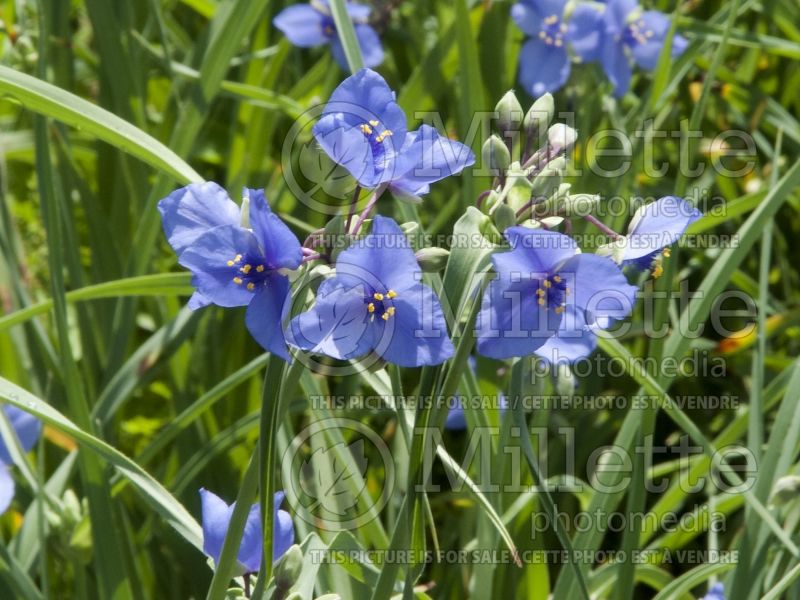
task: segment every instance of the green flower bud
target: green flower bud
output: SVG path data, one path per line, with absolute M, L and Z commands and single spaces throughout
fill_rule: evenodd
M 300 546 L 296 544 L 291 546 L 275 565 L 274 574 L 277 586 L 282 589 L 290 589 L 299 578 L 302 571 L 304 558 Z
M 562 150 L 569 150 L 574 144 L 577 138 L 577 131 L 573 128 L 562 123 L 556 123 L 548 129 L 548 143 L 554 148 Z
M 424 248 L 416 252 L 415 256 L 419 265 L 423 272 L 433 273 L 443 270 L 446 265 L 450 253 L 446 249 L 434 247 Z
M 503 232 L 508 228 L 517 224 L 516 213 L 512 207 L 506 204 L 499 204 L 493 215 L 493 219 L 498 231 Z
M 518 130 L 523 120 L 523 110 L 513 90 L 509 90 L 501 99 L 497 104 L 495 109 L 498 114 L 497 125 L 501 134 Z
M 550 198 L 561 184 L 566 164 L 566 158 L 560 155 L 548 163 L 536 177 L 532 180 L 532 192 L 535 197 Z
M 523 122 L 524 129 L 529 138 L 537 138 L 540 132 L 544 131 L 549 125 L 554 115 L 555 109 L 553 96 L 550 93 L 546 93 L 536 100 L 525 115 Z
M 489 168 L 491 175 L 497 176 L 504 172 L 508 168 L 511 161 L 510 153 L 505 143 L 496 135 L 491 135 L 484 143 L 482 149 L 482 156 L 483 164 Z
M 600 195 L 592 194 L 575 194 L 566 196 L 561 203 L 558 211 L 568 216 L 581 217 L 592 213 L 600 201 Z

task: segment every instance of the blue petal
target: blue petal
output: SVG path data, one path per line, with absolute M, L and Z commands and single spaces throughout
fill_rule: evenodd
M 4 464 L 0 463 L 0 516 L 6 512 L 12 501 L 15 493 L 15 484 L 9 468 Z
M 40 435 L 42 426 L 40 421 L 35 417 L 27 412 L 13 406 L 8 405 L 3 408 L 7 416 L 23 450 L 27 452 L 31 450 L 38 440 Z M 13 462 L 7 447 L 0 437 L 0 463 L 9 464 Z
M 467 426 L 464 408 L 459 403 L 450 408 L 444 424 L 444 429 L 454 431 L 458 431 L 466 429 Z
M 273 20 L 275 27 L 282 31 L 289 41 L 294 45 L 300 47 L 312 47 L 327 43 L 330 38 L 324 34 L 325 19 L 323 14 L 315 9 L 309 4 L 297 4 L 286 8 L 277 15 Z
M 685 52 L 689 42 L 686 38 L 680 35 L 674 35 L 672 42 L 671 58 L 675 59 Z
M 362 69 L 343 81 L 334 91 L 324 109 L 323 115 L 341 113 L 344 121 L 352 127 L 356 127 L 371 120 L 378 120 L 382 128 L 394 132 L 383 143 L 390 142 L 389 147 L 399 149 L 404 144 L 407 128 L 405 114 L 396 102 L 395 95 L 386 82 L 379 74 L 369 69 Z
M 417 196 L 427 192 L 429 184 L 458 173 L 475 162 L 475 156 L 469 147 L 439 134 L 435 128 L 423 124 L 418 130 L 408 134 L 398 160 L 397 174 L 389 187 L 393 192 L 406 195 Z
M 629 60 L 625 52 L 624 44 L 616 41 L 610 37 L 606 36 L 603 44 L 601 56 L 601 63 L 604 71 L 614 87 L 613 92 L 616 97 L 622 97 L 627 91 L 630 85 L 631 71 Z
M 375 342 L 376 352 L 389 362 L 404 367 L 415 367 L 440 364 L 449 358 L 454 354 L 454 348 L 448 335 L 446 322 L 438 299 L 429 286 L 417 283 L 414 287 L 403 289 L 393 301 L 396 313 L 385 322 L 382 337 Z
M 206 299 L 219 306 L 226 307 L 247 306 L 253 298 L 253 293 L 247 290 L 245 285 L 238 285 L 233 281 L 238 274 L 238 266 L 230 267 L 227 263 L 239 254 L 245 257 L 257 257 L 262 254 L 257 241 L 252 232 L 241 227 L 228 225 L 214 228 L 198 238 L 180 257 L 179 263 L 193 272 L 192 284 Z
M 595 349 L 597 340 L 594 332 L 587 326 L 583 311 L 573 307 L 567 306 L 560 327 L 555 336 L 548 339 L 546 343 L 536 350 L 536 354 L 552 364 L 570 363 L 587 356 Z
M 380 174 L 376 171 L 371 144 L 360 130 L 348 123 L 341 114 L 328 114 L 320 119 L 313 127 L 313 135 L 322 148 L 334 162 L 345 168 L 358 182 L 362 187 L 371 188 L 377 186 L 380 181 Z
M 258 504 L 253 504 L 250 509 L 246 523 L 237 557 L 239 564 L 243 566 L 245 572 L 249 573 L 258 572 L 260 568 L 263 551 L 263 538 L 260 508 Z M 234 502 L 231 508 L 231 515 L 236 503 Z
M 203 552 L 218 563 L 230 521 L 232 511 L 222 499 L 202 487 L 200 491 L 201 501 L 201 518 L 203 534 Z
M 364 24 L 356 24 L 355 31 L 362 54 L 364 65 L 369 68 L 376 67 L 382 63 L 384 59 L 384 53 L 378 33 L 371 26 Z
M 349 66 L 341 39 L 338 35 L 331 39 L 331 49 L 332 55 L 337 64 L 345 71 L 349 71 Z
M 590 327 L 595 326 L 607 329 L 613 321 L 622 319 L 631 313 L 636 300 L 637 287 L 630 285 L 619 267 L 611 258 L 592 254 L 579 254 L 566 261 L 559 269 L 559 273 L 566 281 L 570 292 L 567 296 L 568 307 L 575 306 L 585 310 L 587 323 Z
M 525 90 L 534 97 L 540 96 L 547 92 L 553 92 L 561 88 L 568 79 L 570 72 L 570 63 L 566 48 L 547 44 L 537 38 L 532 38 L 525 43 L 520 51 L 519 64 L 519 79 Z
M 637 259 L 654 253 L 676 242 L 690 224 L 702 217 L 702 213 L 686 201 L 674 196 L 667 196 L 639 208 L 636 212 L 629 226 L 629 232 L 626 238 L 626 244 L 623 260 L 627 261 Z
M 507 229 L 504 233 L 512 247 L 512 253 L 494 254 L 493 259 L 496 270 L 500 269 L 506 273 L 512 272 L 523 273 L 552 274 L 556 266 L 576 254 L 578 247 L 572 237 L 555 232 L 542 229 L 533 229 L 521 226 L 515 226 Z
M 287 342 L 308 352 L 345 360 L 362 356 L 374 348 L 375 323 L 371 322 L 364 299 L 367 293 L 362 286 L 351 288 L 341 285 L 335 276 L 321 285 L 314 308 L 297 316 L 292 320 L 286 333 Z
M 724 593 L 724 588 L 723 584 L 718 582 L 719 583 L 714 584 L 707 595 L 704 596 L 702 600 L 726 600 Z
M 240 209 L 228 196 L 227 192 L 214 182 L 190 184 L 173 192 L 158 203 L 158 209 L 161 214 L 163 230 L 170 244 L 179 256 L 195 240 L 209 229 L 222 225 L 240 225 Z
M 273 551 L 273 563 L 281 558 L 294 543 L 295 537 L 294 528 L 291 516 L 285 511 L 279 509 L 284 497 L 284 493 L 280 491 L 274 494 L 273 501 L 274 512 Z
M 657 11 L 645 11 L 641 16 L 640 34 L 645 36 L 646 41 L 642 43 L 634 41 L 630 45 L 632 55 L 636 63 L 645 70 L 652 70 L 656 67 L 660 53 L 670 26 L 670 21 L 665 15 Z
M 354 3 L 348 1 L 346 7 L 349 15 L 354 22 L 358 21 L 365 22 L 368 18 L 371 12 L 371 7 L 365 4 Z
M 609 0 L 605 9 L 604 18 L 607 32 L 611 34 L 616 33 L 620 33 L 625 29 L 629 15 L 637 8 L 637 4 L 636 0 Z
M 562 317 L 551 310 L 541 310 L 536 300 L 535 290 L 539 287 L 537 278 L 532 278 L 529 274 L 507 275 L 500 270 L 498 277 L 490 283 L 484 294 L 476 328 L 478 354 L 492 358 L 501 359 L 530 355 L 545 343 L 558 329 Z M 493 263 L 498 256 L 492 256 Z
M 531 36 L 537 35 L 542 28 L 542 20 L 546 15 L 540 14 L 532 0 L 522 0 L 512 6 L 511 15 L 518 27 L 525 33 Z
M 195 291 L 189 300 L 187 306 L 192 310 L 197 310 L 205 307 L 213 303 L 207 298 L 201 294 L 199 292 Z
M 601 44 L 603 33 L 603 21 L 601 13 L 593 7 L 585 4 L 579 4 L 573 11 L 568 24 L 567 38 L 571 45 L 573 50 L 585 62 L 600 60 Z
M 246 326 L 253 337 L 263 348 L 287 361 L 291 359 L 286 344 L 284 333 L 284 320 L 288 315 L 290 306 L 289 283 L 288 278 L 277 273 L 269 276 L 266 280 L 266 284 L 255 294 L 246 311 Z
M 415 286 L 421 280 L 421 270 L 406 235 L 393 219 L 376 215 L 373 219 L 370 233 L 339 254 L 336 265 L 337 278 L 347 282 L 349 287 L 360 285 L 377 292 L 384 293 L 390 289 L 401 292 Z
M 255 190 L 246 188 L 244 193 L 249 199 L 249 213 L 251 226 L 264 252 L 267 266 L 271 269 L 278 269 L 282 268 L 297 269 L 302 262 L 302 255 L 301 244 L 286 224 L 275 214 L 271 210 L 264 194 L 264 190 Z

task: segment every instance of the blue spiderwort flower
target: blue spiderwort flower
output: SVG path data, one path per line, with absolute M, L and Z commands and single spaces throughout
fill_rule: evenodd
M 565 20 L 565 8 L 568 0 L 521 0 L 512 7 L 511 14 L 518 27 L 525 33 L 531 37 L 522 47 L 519 58 L 519 79 L 526 91 L 536 98 L 547 92 L 553 92 L 562 87 L 569 77 L 571 67 L 567 47 L 569 43 L 578 54 L 587 60 L 592 56 L 599 42 L 601 19 L 600 13 L 591 7 L 580 3 L 573 10 L 568 21 Z
M 31 450 L 38 440 L 41 432 L 41 422 L 35 417 L 24 411 L 13 406 L 2 407 L 17 437 L 23 451 L 27 452 Z M 4 513 L 10 505 L 15 493 L 15 485 L 9 469 L 13 463 L 11 453 L 0 435 L 0 514 Z
M 273 24 L 283 32 L 293 45 L 304 48 L 330 44 L 334 58 L 345 71 L 349 69 L 341 40 L 337 32 L 329 4 L 327 0 L 314 0 L 308 4 L 298 4 L 287 7 L 273 19 Z M 354 24 L 355 33 L 360 47 L 364 63 L 368 67 L 376 67 L 383 62 L 384 54 L 378 34 L 368 23 L 371 7 L 347 1 L 346 6 L 349 15 Z
M 203 552 L 218 563 L 236 502 L 228 505 L 219 497 L 205 489 L 200 488 L 203 537 Z M 260 567 L 263 550 L 263 537 L 259 504 L 253 504 L 249 512 L 237 558 L 240 574 L 257 572 Z M 279 509 L 285 494 L 279 491 L 274 494 L 273 501 L 274 518 L 273 533 L 273 562 L 277 561 L 293 545 L 295 536 L 292 519 L 288 512 Z
M 395 221 L 389 218 L 376 216 L 369 234 L 338 255 L 334 275 L 319 286 L 315 307 L 292 320 L 287 334 L 288 343 L 310 352 L 346 360 L 360 357 L 372 351 L 391 363 L 408 367 L 438 364 L 451 357 L 454 351 L 439 301 L 432 289 L 421 283 L 421 270 L 405 235 Z
M 380 75 L 368 69 L 363 69 L 341 83 L 334 91 L 313 131 L 316 140 L 332 160 L 346 169 L 362 187 L 371 189 L 385 184 L 396 196 L 417 197 L 428 192 L 430 184 L 462 171 L 465 167 L 474 164 L 474 154 L 464 145 L 440 135 L 435 128 L 425 125 L 413 132 L 408 132 L 405 114 L 396 101 L 395 94 Z
M 667 16 L 657 11 L 643 11 L 634 0 L 609 0 L 603 15 L 604 30 L 599 50 L 599 59 L 602 67 L 614 87 L 614 95 L 621 98 L 629 88 L 631 76 L 631 58 L 640 67 L 647 70 L 654 69 L 670 28 L 670 22 Z M 688 45 L 687 40 L 679 35 L 673 37 L 671 53 L 673 58 L 681 55 Z
M 460 401 L 451 407 L 447 415 L 444 425 L 444 429 L 451 431 L 464 431 L 467 427 L 466 417 L 463 403 Z M 501 416 L 508 407 L 508 403 L 504 394 L 500 392 L 497 397 L 498 402 L 497 407 L 500 411 Z
M 246 325 L 257 342 L 270 352 L 289 360 L 281 324 L 288 306 L 289 284 L 286 271 L 298 268 L 302 261 L 302 251 L 298 239 L 270 208 L 262 190 L 245 190 L 245 197 L 249 204 L 249 227 L 242 226 L 243 216 L 240 209 L 220 186 L 212 182 L 186 185 L 159 202 L 164 231 L 181 264 L 193 272 L 192 282 L 197 291 L 189 301 L 190 308 L 195 309 L 211 304 L 227 307 L 247 306 Z
M 632 266 L 639 270 L 650 270 L 656 279 L 663 273 L 662 257 L 669 257 L 669 246 L 677 242 L 688 226 L 702 217 L 702 213 L 685 200 L 674 196 L 667 196 L 638 208 L 629 224 L 627 235 L 602 248 L 598 252 L 604 254 L 610 254 L 624 266 Z
M 529 355 L 549 348 L 558 352 L 557 359 L 573 361 L 590 353 L 596 344 L 596 328 L 608 328 L 614 320 L 624 318 L 632 311 L 637 288 L 628 284 L 618 265 L 608 258 L 594 254 L 581 254 L 572 238 L 552 231 L 515 226 L 507 229 L 505 235 L 512 248 L 509 252 L 493 254 L 492 259 L 497 278 L 490 283 L 483 297 L 477 327 L 477 349 L 480 354 L 498 359 Z
M 724 594 L 724 587 L 722 583 L 715 583 L 712 587 L 702 600 L 726 600 Z

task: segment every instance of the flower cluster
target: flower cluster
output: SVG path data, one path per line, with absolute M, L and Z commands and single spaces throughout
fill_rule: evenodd
M 23 451 L 27 452 L 31 450 L 38 440 L 41 432 L 41 422 L 26 412 L 11 406 L 5 406 L 3 410 L 9 421 Z M 4 513 L 10 505 L 15 493 L 15 484 L 9 468 L 14 463 L 11 452 L 0 436 L 0 514 Z
M 657 11 L 645 11 L 633 0 L 609 0 L 604 6 L 593 3 L 580 3 L 569 9 L 567 0 L 521 0 L 512 7 L 511 14 L 517 25 L 530 38 L 523 46 L 520 54 L 519 79 L 526 91 L 535 96 L 558 90 L 566 83 L 571 69 L 570 46 L 575 57 L 585 62 L 598 62 L 613 86 L 614 96 L 621 97 L 628 91 L 632 74 L 631 62 L 646 70 L 653 70 L 669 33 L 670 22 L 667 16 Z M 687 40 L 677 34 L 672 40 L 671 54 L 674 59 L 686 49 Z
M 342 68 L 347 70 L 348 66 L 343 46 L 335 25 L 328 0 L 315 0 L 308 4 L 298 4 L 286 8 L 274 18 L 273 23 L 296 46 L 304 48 L 330 44 L 333 57 Z M 364 62 L 367 67 L 376 67 L 383 62 L 384 54 L 379 37 L 374 29 L 368 23 L 371 7 L 347 1 L 346 6 L 350 18 L 353 22 L 356 36 Z

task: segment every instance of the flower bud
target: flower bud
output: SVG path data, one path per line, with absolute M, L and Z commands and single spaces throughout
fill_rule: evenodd
M 248 229 L 250 228 L 249 208 L 250 204 L 249 194 L 246 191 L 243 197 L 241 206 L 240 217 L 240 223 L 241 227 Z
M 294 543 L 279 560 L 276 564 L 274 572 L 276 582 L 279 587 L 283 589 L 290 589 L 300 577 L 304 561 L 302 551 L 298 545 Z
M 600 201 L 600 195 L 596 194 L 574 194 L 568 196 L 563 200 L 559 211 L 568 216 L 581 217 L 592 213 Z
M 554 104 L 554 99 L 550 93 L 546 93 L 536 100 L 525 115 L 523 122 L 523 126 L 527 136 L 530 138 L 537 138 L 540 132 L 544 131 L 549 125 L 553 117 L 555 109 Z
M 516 225 L 517 223 L 516 214 L 513 208 L 506 204 L 499 204 L 493 215 L 493 219 L 498 231 L 503 232 L 508 228 Z
M 532 180 L 532 195 L 536 197 L 549 198 L 560 187 L 566 164 L 566 160 L 563 156 L 559 156 L 548 163 L 536 177 Z
M 497 104 L 495 109 L 498 114 L 497 125 L 501 134 L 518 130 L 522 122 L 523 116 L 522 108 L 513 90 L 509 90 L 501 99 Z
M 507 146 L 498 136 L 493 134 L 484 143 L 482 149 L 482 156 L 483 164 L 490 169 L 490 175 L 497 176 L 504 172 L 508 167 L 511 161 L 510 153 Z
M 551 147 L 561 150 L 568 150 L 573 146 L 577 138 L 577 131 L 573 128 L 562 123 L 556 123 L 548 129 L 548 141 Z
M 421 249 L 415 253 L 415 257 L 423 272 L 433 273 L 441 271 L 446 265 L 449 255 L 449 251 L 445 249 L 436 247 L 430 247 Z

